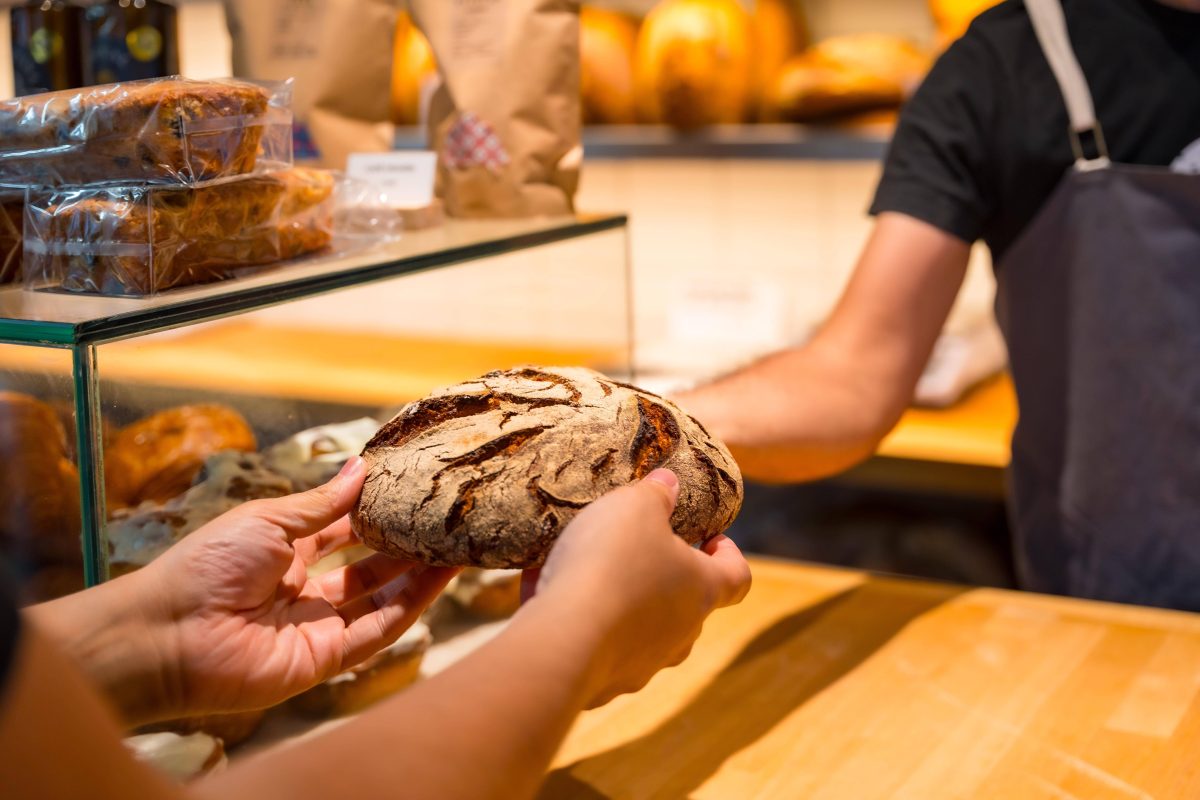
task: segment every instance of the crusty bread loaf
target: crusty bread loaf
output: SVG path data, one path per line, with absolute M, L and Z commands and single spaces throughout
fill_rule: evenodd
M 167 79 L 100 86 L 16 98 L 0 104 L 0 182 L 11 184 L 70 185 L 124 181 L 193 182 L 244 174 L 254 170 L 263 136 L 270 99 L 267 89 L 240 81 L 202 81 Z
M 691 544 L 706 540 L 726 529 L 741 508 L 741 475 L 729 452 L 690 417 L 664 399 L 582 368 L 520 368 L 488 375 L 441 391 L 410 405 L 381 429 L 363 451 L 370 470 L 362 494 L 350 520 L 364 544 L 391 555 L 437 565 L 524 568 L 541 566 L 562 529 L 584 506 L 611 490 L 642 478 L 658 467 L 674 469 L 681 482 L 679 501 L 671 521 L 676 533 Z
M 167 409 L 142 419 L 120 430 L 106 448 L 105 457 L 106 494 L 109 512 L 147 502 L 163 503 L 185 492 L 192 484 L 208 457 L 223 451 L 254 451 L 257 445 L 254 434 L 243 417 L 234 409 L 218 404 L 198 404 Z
M 31 203 L 30 223 L 26 233 L 36 244 L 26 254 L 28 269 L 39 286 L 56 286 L 73 291 L 120 295 L 141 295 L 228 278 L 240 269 L 286 260 L 327 247 L 332 237 L 332 174 L 303 167 L 197 188 L 170 188 L 91 190 L 62 193 Z
M 900 106 L 922 80 L 930 64 L 929 53 L 903 38 L 884 34 L 867 33 L 834 37 L 824 40 L 786 62 L 776 77 L 772 104 L 777 117 L 788 121 L 806 122 L 834 116 Z
M 81 563 L 80 524 L 80 487 L 77 469 L 68 456 L 67 434 L 54 408 L 30 395 L 0 390 L 0 545 L 10 561 L 24 561 L 39 564 Z

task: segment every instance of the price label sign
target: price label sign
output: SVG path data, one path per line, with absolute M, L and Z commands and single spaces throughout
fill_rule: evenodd
M 379 191 L 381 201 L 394 208 L 423 208 L 432 205 L 437 156 L 433 151 L 405 151 L 385 153 L 356 153 L 349 156 L 346 173 L 352 178 L 368 183 Z

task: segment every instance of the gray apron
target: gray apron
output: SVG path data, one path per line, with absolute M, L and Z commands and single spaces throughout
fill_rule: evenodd
M 1110 164 L 1084 76 L 1071 49 L 1059 0 L 1027 0 L 1026 7 L 1066 100 L 1076 162 L 1039 213 L 998 265 L 997 315 L 1007 340 L 1020 409 L 1010 470 L 1010 510 L 1015 534 L 1018 572 L 1026 589 L 1092 598 L 1200 610 L 1200 176 L 1174 173 L 1164 168 Z M 1099 157 L 1086 158 L 1079 135 L 1093 133 Z

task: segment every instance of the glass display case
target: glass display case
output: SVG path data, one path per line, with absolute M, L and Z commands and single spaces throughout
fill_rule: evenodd
M 0 289 L 0 444 L 4 474 L 0 482 L 0 547 L 30 600 L 59 595 L 139 566 L 200 524 L 243 501 L 307 488 L 332 475 L 397 407 L 437 387 L 518 363 L 577 364 L 628 377 L 631 367 L 630 277 L 624 215 L 556 219 L 455 221 L 384 244 L 297 261 L 241 278 L 141 298 L 89 296 L 14 288 Z

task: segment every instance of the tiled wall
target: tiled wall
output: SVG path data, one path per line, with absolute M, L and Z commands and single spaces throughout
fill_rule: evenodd
M 802 340 L 829 312 L 849 277 L 872 223 L 866 213 L 881 167 L 873 161 L 645 160 L 587 161 L 578 205 L 582 210 L 620 209 L 630 214 L 639 344 L 646 359 L 676 362 L 690 358 L 743 360 L 747 355 Z M 949 324 L 951 331 L 963 331 L 989 316 L 994 287 L 987 254 L 978 251 Z M 689 354 L 684 342 L 706 342 L 702 353 Z M 694 322 L 708 315 L 709 336 Z

